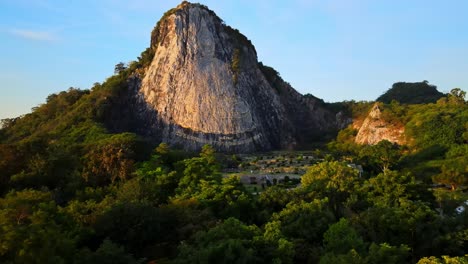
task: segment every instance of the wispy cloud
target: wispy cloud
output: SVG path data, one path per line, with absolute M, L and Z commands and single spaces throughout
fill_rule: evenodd
M 46 0 L 2 0 L 7 3 L 6 4 L 14 6 L 18 8 L 25 9 L 39 10 L 48 12 L 52 12 L 56 14 L 62 14 L 66 10 L 65 6 L 69 4 L 61 1 L 55 1 L 57 0 L 52 1 Z
M 25 39 L 37 41 L 42 41 L 51 42 L 56 41 L 60 38 L 57 35 L 51 32 L 46 31 L 42 31 L 23 29 L 10 29 L 9 32 L 11 34 Z

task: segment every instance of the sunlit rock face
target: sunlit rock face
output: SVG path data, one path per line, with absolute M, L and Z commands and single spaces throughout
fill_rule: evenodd
M 394 124 L 388 123 L 383 117 L 379 106 L 376 102 L 371 110 L 359 129 L 358 133 L 356 136 L 355 142 L 360 144 L 364 144 L 373 145 L 383 140 L 387 140 L 393 143 L 401 144 L 405 144 L 404 135 L 404 126 L 399 126 Z
M 155 55 L 149 67 L 136 83 L 137 96 L 141 102 L 140 111 L 156 135 L 164 142 L 180 146 L 188 150 L 196 150 L 205 144 L 211 144 L 219 151 L 246 152 L 291 148 L 301 142 L 304 128 L 315 136 L 334 126 L 333 115 L 318 106 L 319 100 L 311 97 L 305 98 L 280 79 L 274 88 L 262 71 L 258 63 L 255 48 L 246 37 L 226 25 L 212 11 L 201 5 L 185 2 L 166 14 L 152 33 L 151 48 L 155 51 Z

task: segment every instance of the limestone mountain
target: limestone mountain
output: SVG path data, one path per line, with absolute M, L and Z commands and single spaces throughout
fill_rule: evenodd
M 276 149 L 294 148 L 298 145 L 324 136 L 337 125 L 335 115 L 323 106 L 323 101 L 312 96 L 303 96 L 282 80 L 275 70 L 258 62 L 256 50 L 250 41 L 238 31 L 228 26 L 212 11 L 203 5 L 184 2 L 166 13 L 152 32 L 150 51 L 154 56 L 147 67 L 132 74 L 128 80 L 129 87 L 127 93 L 114 103 L 114 113 L 105 121 L 116 130 L 130 130 L 154 139 L 183 147 L 189 150 L 195 150 L 206 144 L 211 144 L 217 149 L 223 151 L 245 152 Z M 131 113 L 131 124 L 119 121 L 125 113 Z
M 1 125 L 6 129 L 0 129 L 0 139 L 11 143 L 39 139 L 46 146 L 51 143 L 69 146 L 76 144 L 93 148 L 96 142 L 120 134 L 125 138 L 134 136 L 150 148 L 161 142 L 196 152 L 205 144 L 211 144 L 217 151 L 232 152 L 247 152 L 304 147 L 309 143 L 332 138 L 337 129 L 346 125 L 346 120 L 334 114 L 322 100 L 310 95 L 303 96 L 286 83 L 275 70 L 258 61 L 255 48 L 249 40 L 237 30 L 228 26 L 212 11 L 203 5 L 185 2 L 166 12 L 157 24 L 151 34 L 151 44 L 137 60 L 127 65 L 120 63 L 115 66 L 115 74 L 101 84 L 97 83 L 89 90 L 72 89 L 48 96 L 46 103 L 36 108 L 33 112 L 22 117 L 4 121 Z

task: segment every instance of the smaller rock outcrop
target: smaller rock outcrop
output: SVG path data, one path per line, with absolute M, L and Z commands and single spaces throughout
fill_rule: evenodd
M 356 134 L 355 142 L 359 144 L 364 144 L 373 145 L 383 140 L 387 140 L 393 143 L 404 144 L 404 126 L 401 126 L 387 122 L 382 116 L 382 112 L 380 107 L 378 103 L 374 104 L 374 105 L 359 129 L 357 136 Z

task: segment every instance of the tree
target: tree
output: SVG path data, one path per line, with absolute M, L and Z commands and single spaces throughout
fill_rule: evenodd
M 325 255 L 321 257 L 319 263 L 322 264 L 364 264 L 366 263 L 364 259 L 354 250 L 350 250 L 347 254 L 341 254 L 337 255 L 332 253 L 325 254 Z
M 103 241 L 103 242 L 95 252 L 91 252 L 88 250 L 83 250 L 79 255 L 75 263 L 92 264 L 139 264 L 146 263 L 142 260 L 137 260 L 130 254 L 125 251 L 124 248 L 118 245 L 107 239 Z
M 23 167 L 24 169 L 24 156 L 16 145 L 10 144 L 0 144 L 0 194 L 7 190 L 8 185 L 11 176 L 15 174 L 20 172 Z
M 102 140 L 96 144 L 89 145 L 89 151 L 83 156 L 84 168 L 82 174 L 86 181 L 95 186 L 107 184 L 110 182 L 114 182 L 119 179 L 124 180 L 128 179 L 135 163 L 137 152 L 136 151 L 138 140 L 135 134 L 128 133 L 127 133 L 113 135 L 112 137 Z
M 74 225 L 66 215 L 60 212 L 58 208 L 53 201 L 50 193 L 31 190 L 25 190 L 20 192 L 11 192 L 4 198 L 0 199 L 0 262 L 5 263 L 71 263 L 75 256 L 76 248 L 76 240 L 71 231 L 74 229 Z
M 290 202 L 294 199 L 294 192 L 277 186 L 273 186 L 260 193 L 258 201 L 260 206 L 271 212 L 278 212 L 282 210 Z
M 267 225 L 274 225 L 280 232 L 282 237 L 294 243 L 294 259 L 296 263 L 303 263 L 312 260 L 317 260 L 320 250 L 323 233 L 328 229 L 329 224 L 334 222 L 335 218 L 333 214 L 328 208 L 327 203 L 328 203 L 327 198 L 323 200 L 314 200 L 310 203 L 302 201 L 297 203 L 291 202 L 281 212 L 273 214 L 270 221 Z M 271 227 L 267 229 L 276 234 L 275 229 Z M 271 237 L 272 235 L 265 232 L 265 236 Z
M 215 151 L 213 147 L 210 145 L 204 145 L 200 153 L 200 157 L 206 159 L 209 165 L 218 165 L 216 161 Z
M 410 249 L 407 245 L 401 245 L 398 247 L 390 245 L 386 243 L 383 243 L 379 245 L 372 243 L 370 247 L 369 246 L 369 251 L 367 259 L 367 263 L 379 263 L 394 264 L 398 264 L 408 262 L 408 260 Z
M 14 126 L 15 124 L 19 119 L 20 118 L 6 118 L 4 119 L 0 119 L 0 128 L 1 130 L 10 128 Z
M 448 95 L 448 103 L 458 105 L 463 105 L 466 103 L 465 100 L 466 92 L 459 88 L 453 88 Z
M 309 203 L 305 202 L 293 203 L 288 204 L 285 209 L 278 213 L 273 215 L 272 220 L 276 220 L 281 222 L 281 229 L 283 234 L 289 238 L 302 238 L 311 243 L 316 243 L 322 240 L 322 235 L 327 229 L 329 223 L 334 221 L 335 218 L 331 211 L 326 206 L 328 201 L 324 200 L 315 200 Z
M 364 238 L 378 244 L 387 243 L 390 245 L 408 245 L 411 249 L 411 256 L 414 262 L 421 257 L 437 253 L 445 250 L 440 243 L 440 231 L 442 224 L 436 212 L 432 210 L 424 203 L 420 201 L 412 201 L 400 198 L 398 206 L 374 206 L 363 212 L 356 218 L 356 227 Z
M 207 231 L 202 231 L 197 233 L 192 241 L 188 241 L 179 247 L 179 254 L 175 262 L 178 263 L 262 263 L 262 260 L 256 251 L 254 238 L 261 235 L 260 230 L 257 226 L 248 226 L 234 218 L 229 218 L 219 225 Z
M 159 208 L 163 218 L 161 219 L 168 219 L 167 226 L 162 227 L 161 231 L 163 231 L 165 239 L 160 243 L 165 246 L 165 250 L 160 255 L 174 257 L 177 255 L 177 247 L 181 245 L 181 241 L 190 241 L 197 232 L 205 231 L 219 224 L 221 220 L 214 217 L 212 212 L 208 209 L 202 207 L 196 199 L 170 199 L 167 205 L 161 205 Z
M 458 257 L 442 256 L 442 258 L 438 258 L 433 256 L 429 257 L 425 257 L 420 259 L 417 263 L 418 264 L 464 264 L 468 263 L 468 253 L 467 255 Z
M 400 156 L 400 151 L 398 145 L 391 142 L 387 140 L 381 140 L 378 144 L 374 145 L 370 145 L 362 149 L 359 155 L 360 157 L 368 160 L 371 164 L 375 164 L 380 167 L 380 168 L 384 174 L 397 162 Z
M 234 176 L 226 177 L 222 179 L 221 183 L 207 182 L 202 182 L 201 187 L 201 191 L 196 195 L 192 197 L 197 199 L 204 205 L 214 212 L 214 214 L 220 217 L 234 217 L 246 221 L 251 221 L 255 216 L 255 204 L 250 193 L 246 191 L 239 178 Z
M 397 206 L 401 203 L 399 202 L 407 199 L 415 201 L 419 200 L 423 197 L 425 201 L 433 201 L 433 194 L 420 184 L 417 184 L 413 176 L 408 173 L 403 173 L 395 171 L 388 171 L 387 174 L 380 173 L 380 174 L 367 180 L 363 185 L 359 192 L 366 195 L 369 203 L 378 206 Z
M 330 226 L 330 227 L 324 235 L 324 245 L 325 255 L 320 259 L 320 263 L 382 263 L 397 264 L 407 262 L 410 248 L 404 244 L 399 247 L 391 246 L 385 243 L 379 245 L 372 243 L 368 249 L 362 238 L 346 219 L 342 218 L 340 221 Z
M 182 175 L 179 182 L 176 192 L 179 197 L 183 197 L 188 198 L 195 196 L 201 193 L 203 184 L 217 184 L 221 183 L 222 178 L 217 170 L 216 166 L 211 166 L 205 158 L 194 157 L 196 158 L 183 160 L 180 165 L 183 167 L 179 171 Z
M 348 166 L 344 163 L 336 161 L 325 161 L 310 167 L 301 179 L 301 184 L 304 189 L 311 191 L 320 198 L 324 198 L 327 197 L 335 213 L 338 213 L 343 208 L 344 204 L 354 191 L 356 189 L 359 182 L 359 171 Z
M 448 184 L 451 186 L 451 190 L 454 191 L 461 185 L 465 185 L 468 184 L 468 164 L 466 160 L 462 159 L 453 159 L 445 161 L 441 168 L 441 173 L 433 177 L 433 181 L 439 183 Z
M 125 246 L 125 248 L 136 255 L 140 255 L 148 248 L 161 241 L 163 241 L 169 230 L 164 230 L 163 227 L 168 227 L 170 222 L 174 220 L 169 217 L 163 217 L 158 209 L 147 203 L 135 202 L 123 202 L 113 206 L 97 218 L 96 222 L 93 226 L 97 236 L 103 239 L 107 237 L 113 241 Z
M 115 65 L 114 74 L 118 75 L 119 74 L 127 68 L 124 62 L 119 62 L 119 63 Z
M 287 239 L 281 231 L 281 222 L 276 220 L 267 223 L 264 228 L 264 233 L 262 239 L 265 243 L 265 247 L 261 249 L 262 255 L 273 256 L 273 260 L 281 260 L 272 263 L 291 263 L 295 254 L 294 243 Z
M 143 176 L 138 176 L 125 182 L 119 190 L 118 197 L 121 201 L 143 201 L 150 202 L 156 205 L 167 203 L 170 198 L 175 195 L 175 189 L 177 188 L 179 180 L 179 175 L 175 171 L 165 172 L 161 169 L 157 169 Z
M 77 174 L 78 158 L 63 146 L 56 144 L 50 144 L 44 151 L 38 152 L 30 156 L 23 166 L 24 166 L 21 172 L 14 175 L 10 178 L 10 186 L 11 186 L 17 189 L 46 187 L 50 189 L 64 189 L 67 185 L 71 185 L 81 180 Z M 64 193 L 66 196 L 74 194 L 71 193 Z
M 335 254 L 347 254 L 350 250 L 354 250 L 361 254 L 365 251 L 365 245 L 363 240 L 360 236 L 355 229 L 350 226 L 349 221 L 342 217 L 337 223 L 332 224 L 329 228 L 324 234 L 324 248 L 326 252 L 331 252 Z

